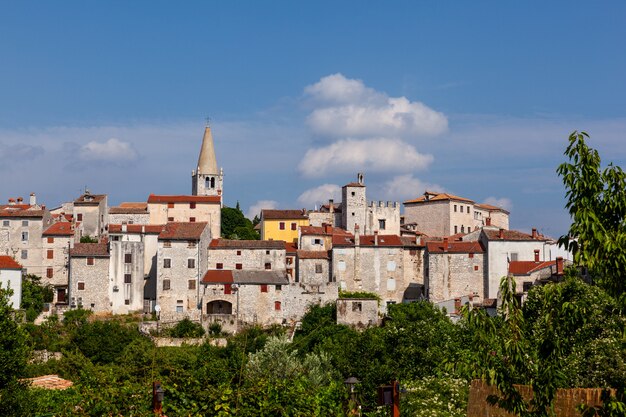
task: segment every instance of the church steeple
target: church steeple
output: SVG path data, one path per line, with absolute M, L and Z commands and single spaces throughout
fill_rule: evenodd
M 210 126 L 208 124 L 205 128 L 202 144 L 197 165 L 197 169 L 192 171 L 192 194 L 204 196 L 221 196 L 223 183 L 223 170 L 218 170 L 215 152 L 214 143 Z

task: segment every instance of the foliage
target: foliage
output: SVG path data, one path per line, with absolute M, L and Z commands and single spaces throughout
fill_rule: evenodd
M 259 234 L 255 231 L 253 223 L 245 217 L 240 208 L 238 202 L 236 208 L 223 207 L 221 210 L 221 225 L 222 237 L 241 240 L 257 240 L 260 238 Z
M 31 322 L 35 320 L 43 310 L 45 303 L 53 302 L 53 289 L 51 285 L 47 284 L 42 284 L 40 276 L 29 274 L 22 279 L 22 295 L 21 308 L 26 311 L 26 317 L 27 321 Z
M 98 243 L 98 239 L 89 235 L 85 235 L 80 238 L 80 243 Z
M 172 337 L 179 338 L 198 338 L 203 337 L 205 333 L 204 329 L 201 324 L 192 322 L 189 318 L 185 318 L 177 323 L 175 326 L 167 330 L 167 334 Z
M 111 363 L 119 359 L 125 347 L 133 341 L 141 336 L 136 327 L 132 327 L 126 326 L 116 321 L 96 321 L 84 323 L 72 333 L 71 342 L 77 348 L 88 358 L 93 362 L 99 364 L 104 364 Z
M 569 144 L 565 153 L 569 160 L 558 167 L 557 172 L 562 178 L 566 188 L 567 208 L 572 218 L 572 222 L 568 235 L 561 237 L 558 242 L 573 252 L 575 262 L 587 268 L 595 281 L 615 297 L 624 297 L 626 286 L 626 175 L 619 166 L 609 164 L 605 169 L 601 169 L 601 161 L 598 151 L 588 146 L 584 140 L 590 136 L 584 132 L 573 132 L 569 138 Z
M 417 380 L 403 383 L 406 393 L 401 400 L 401 414 L 419 417 L 463 417 L 467 415 L 467 406 L 469 387 L 467 380 L 446 376 L 434 377 L 434 375 Z
M 89 317 L 93 311 L 80 308 L 79 308 L 66 311 L 63 316 L 63 324 L 69 328 L 78 328 L 83 325 L 87 323 Z
M 380 296 L 375 293 L 371 292 L 351 292 L 339 290 L 339 298 L 358 299 L 375 299 L 379 301 L 380 301 Z

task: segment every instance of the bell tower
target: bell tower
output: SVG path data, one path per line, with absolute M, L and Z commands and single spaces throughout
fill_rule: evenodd
M 223 186 L 223 169 L 218 170 L 215 154 L 214 143 L 210 126 L 207 123 L 205 130 L 196 170 L 192 170 L 192 195 L 205 196 L 222 196 Z

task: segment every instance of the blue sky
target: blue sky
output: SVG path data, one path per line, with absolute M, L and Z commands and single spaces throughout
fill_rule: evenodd
M 369 199 L 402 200 L 421 194 L 425 188 L 440 189 L 482 202 L 498 202 L 511 209 L 511 227 L 527 230 L 534 226 L 554 237 L 566 231 L 569 220 L 563 209 L 564 190 L 555 174 L 570 131 L 587 130 L 604 159 L 622 165 L 626 159 L 626 53 L 626 2 L 308 2 L 27 2 L 0 2 L 0 200 L 36 192 L 50 207 L 77 196 L 83 187 L 110 195 L 110 202 L 145 201 L 149 193 L 190 193 L 190 173 L 196 162 L 206 115 L 211 117 L 219 164 L 225 171 L 225 202 L 233 206 L 238 199 L 244 211 L 267 207 L 310 207 L 336 195 L 338 187 L 354 179 L 357 171 L 364 171 Z

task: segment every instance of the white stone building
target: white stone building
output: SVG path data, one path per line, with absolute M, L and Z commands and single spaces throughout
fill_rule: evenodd
M 106 235 L 106 226 L 109 222 L 108 215 L 108 199 L 106 194 L 92 194 L 87 191 L 73 202 L 73 221 L 82 223 L 84 234 L 93 237 L 98 237 Z
M 78 223 L 76 229 L 74 223 L 62 219 L 49 226 L 42 234 L 42 247 L 44 255 L 42 258 L 43 266 L 45 273 L 42 281 L 51 285 L 54 287 L 54 295 L 53 302 L 58 305 L 62 305 L 67 304 L 67 297 L 69 277 L 68 275 L 69 261 L 69 255 L 70 251 L 78 237 L 77 229 L 79 231 L 82 224 Z
M 203 222 L 208 224 L 211 231 L 211 236 L 216 237 L 221 236 L 221 197 L 217 196 L 197 196 L 175 195 L 160 195 L 150 194 L 147 202 L 150 219 L 149 223 L 153 225 L 158 225 L 165 224 L 169 222 Z
M 113 293 L 113 287 L 109 278 L 110 256 L 109 248 L 107 243 L 75 243 L 70 252 L 70 264 L 68 294 L 70 308 L 80 308 L 89 309 L 97 313 L 110 313 L 112 305 L 111 301 Z
M 21 305 L 22 287 L 22 275 L 23 267 L 11 257 L 2 255 L 4 256 L 0 256 L 0 287 L 3 289 L 11 289 L 13 292 L 9 299 L 9 305 L 15 309 L 19 309 Z

